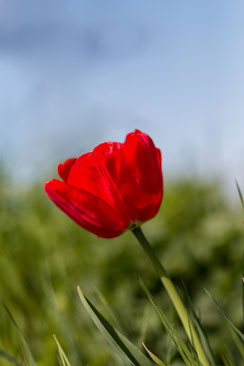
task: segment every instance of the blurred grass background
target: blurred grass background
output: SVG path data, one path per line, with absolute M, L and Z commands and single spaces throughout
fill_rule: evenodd
M 37 364 L 41 366 L 57 366 L 57 348 L 52 335 L 56 335 L 70 359 L 72 365 L 102 365 L 119 364 L 113 352 L 93 324 L 81 304 L 75 286 L 80 285 L 85 294 L 98 306 L 111 322 L 121 329 L 136 345 L 144 341 L 149 348 L 159 356 L 164 357 L 169 348 L 169 340 L 137 281 L 136 272 L 141 276 L 173 323 L 177 325 L 178 320 L 167 296 L 144 253 L 130 232 L 125 233 L 118 238 L 109 240 L 100 239 L 80 228 L 54 206 L 44 193 L 43 182 L 33 183 L 27 186 L 16 184 L 2 167 L 0 181 L 0 298 L 8 307 L 26 338 Z M 164 265 L 179 288 L 185 283 L 197 312 L 206 328 L 217 357 L 225 350 L 231 339 L 227 328 L 215 306 L 203 290 L 204 287 L 219 301 L 226 313 L 238 327 L 243 328 L 242 299 L 243 228 L 241 206 L 239 200 L 231 200 L 222 189 L 221 182 L 200 180 L 193 177 L 177 179 L 166 182 L 164 200 L 160 211 L 156 218 L 143 225 L 144 231 Z M 2 306 L 0 312 L 0 349 L 22 360 L 22 346 L 18 334 Z M 10 365 L 8 361 L 0 358 L 0 365 Z
M 78 284 L 92 302 L 136 344 L 141 345 L 141 340 L 163 360 L 171 347 L 166 334 L 138 283 L 136 273 L 141 276 L 173 324 L 181 328 L 167 295 L 133 235 L 129 232 L 114 240 L 99 239 L 81 229 L 54 206 L 43 192 L 44 179 L 53 177 L 55 163 L 88 151 L 102 141 L 123 141 L 127 133 L 136 127 L 149 134 L 162 152 L 165 178 L 165 195 L 162 207 L 156 218 L 143 225 L 143 230 L 179 289 L 183 298 L 182 281 L 186 285 L 198 314 L 206 328 L 218 360 L 221 353 L 233 347 L 228 330 L 216 307 L 204 291 L 204 287 L 214 296 L 234 323 L 243 330 L 242 299 L 243 215 L 233 177 L 237 176 L 244 193 L 243 145 L 244 125 L 244 54 L 243 49 L 244 27 L 244 1 L 150 1 L 51 0 L 0 1 L 0 159 L 8 165 L 0 169 L 0 298 L 9 308 L 26 338 L 38 366 L 58 366 L 56 343 L 51 335 L 55 334 L 67 353 L 72 365 L 116 365 L 120 362 L 97 330 L 80 302 L 76 288 Z M 21 360 L 23 356 L 20 337 L 4 308 L 0 306 L 0 366 L 12 365 L 1 357 L 1 349 Z M 207 178 L 218 175 L 225 182 Z

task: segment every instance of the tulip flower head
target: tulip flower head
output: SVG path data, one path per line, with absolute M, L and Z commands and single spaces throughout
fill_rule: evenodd
M 154 217 L 158 211 L 161 203 L 163 192 L 163 181 L 161 165 L 161 155 L 160 150 L 156 148 L 151 138 L 146 134 L 137 130 L 127 135 L 124 143 L 112 142 L 105 142 L 95 147 L 93 151 L 82 155 L 77 158 L 69 159 L 57 166 L 58 174 L 62 180 L 52 179 L 45 183 L 45 190 L 47 194 L 56 205 L 72 219 L 83 228 L 95 234 L 100 237 L 109 238 L 117 237 L 128 229 Z

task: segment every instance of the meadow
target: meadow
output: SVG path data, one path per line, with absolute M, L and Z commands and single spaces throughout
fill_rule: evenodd
M 0 297 L 2 304 L 0 308 L 0 365 L 7 366 L 24 362 L 23 344 L 19 332 L 10 316 L 10 312 L 25 338 L 36 365 L 43 366 L 59 365 L 58 349 L 53 336 L 55 334 L 73 366 L 80 365 L 98 366 L 123 364 L 95 326 L 81 303 L 77 291 L 77 284 L 105 317 L 142 350 L 142 341 L 154 353 L 168 364 L 177 365 L 182 364 L 173 344 L 142 289 L 137 276 L 141 277 L 170 321 L 184 338 L 184 333 L 169 299 L 147 258 L 131 233 L 127 232 L 115 239 L 102 239 L 82 229 L 57 209 L 44 193 L 42 180 L 26 185 L 16 183 L 2 168 L 0 183 Z M 236 191 L 236 197 L 229 197 L 223 189 L 220 181 L 203 180 L 193 176 L 187 178 L 166 180 L 163 201 L 159 214 L 152 220 L 144 224 L 142 228 L 158 256 L 163 262 L 186 304 L 188 300 L 185 288 L 209 338 L 217 364 L 223 364 L 223 356 L 231 356 L 236 365 L 242 365 L 241 357 L 236 348 L 230 329 L 205 289 L 218 301 L 225 313 L 238 328 L 243 331 L 243 295 L 242 288 L 244 231 L 242 207 Z

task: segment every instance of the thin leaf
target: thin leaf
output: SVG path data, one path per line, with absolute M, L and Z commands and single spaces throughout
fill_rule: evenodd
M 5 310 L 9 317 L 12 323 L 16 329 L 19 335 L 23 345 L 25 359 L 26 361 L 29 366 L 35 366 L 35 363 L 30 350 L 26 341 L 22 333 L 15 320 L 10 311 L 5 304 L 1 301 L 0 302 L 1 304 Z
M 0 349 L 0 357 L 7 359 L 8 361 L 13 363 L 17 366 L 22 366 L 22 363 L 17 360 L 11 355 Z
M 191 324 L 189 313 L 187 314 L 188 316 L 188 324 L 190 332 L 190 343 L 189 347 L 191 347 L 192 351 L 192 353 L 195 361 L 197 359 L 197 355 L 195 349 L 195 345 L 194 338 L 192 332 L 192 322 Z
M 225 366 L 235 366 L 235 365 L 229 356 L 225 355 L 224 354 L 223 359 L 222 357 Z
M 139 278 L 139 282 L 143 290 L 146 294 L 152 305 L 155 311 L 158 315 L 162 323 L 166 330 L 169 334 L 174 342 L 180 354 L 186 365 L 200 365 L 200 362 L 195 360 L 195 355 L 192 355 L 191 352 L 185 343 L 175 330 L 173 326 L 170 325 L 166 317 L 155 301 L 149 290 L 147 288 L 143 282 L 141 278 Z
M 200 321 L 200 319 L 197 315 L 194 308 L 188 291 L 183 281 L 183 288 L 185 292 L 187 299 L 188 305 L 193 316 L 194 324 L 200 339 L 202 345 L 210 362 L 211 366 L 215 366 L 216 364 L 214 358 L 212 349 L 209 342 L 208 338 L 204 329 Z
M 150 360 L 133 344 L 115 328 L 106 320 L 89 300 L 85 296 L 82 292 L 78 286 L 77 290 L 81 301 L 87 311 L 89 315 L 100 331 L 104 336 L 107 340 L 117 352 L 124 362 L 128 365 L 134 364 L 136 366 L 153 366 Z
M 144 348 L 148 354 L 155 363 L 160 366 L 167 366 L 167 364 L 165 363 L 154 354 L 149 350 L 143 342 L 142 343 L 142 344 Z
M 244 345 L 240 338 L 239 337 L 233 329 L 229 326 L 230 331 L 232 336 L 233 342 L 235 343 L 236 347 L 238 350 L 242 359 L 244 365 Z
M 80 350 L 80 346 L 75 338 L 76 337 L 72 337 L 70 326 L 71 324 L 68 323 L 67 314 L 66 315 L 62 312 L 60 310 L 58 303 L 57 297 L 55 293 L 51 277 L 50 269 L 48 264 L 46 260 L 44 261 L 45 269 L 44 274 L 41 279 L 42 281 L 42 286 L 45 293 L 45 298 L 47 302 L 47 309 L 49 318 L 54 318 L 56 323 L 59 327 L 59 335 L 67 346 L 68 351 L 69 349 L 69 354 L 73 356 L 74 363 L 78 363 L 85 362 L 83 355 Z
M 99 289 L 95 288 L 95 291 L 99 299 L 103 305 L 106 311 L 107 311 L 111 318 L 110 318 L 111 320 L 120 332 L 124 332 L 125 334 L 125 330 L 123 326 L 120 322 L 118 318 L 115 314 L 113 310 L 112 310 L 103 294 L 101 293 Z
M 209 292 L 205 289 L 204 289 L 207 294 L 215 304 L 217 308 L 223 317 L 231 327 L 239 336 L 244 342 L 244 335 L 231 321 L 225 314 L 217 302 Z
M 62 365 L 63 366 L 71 366 L 71 365 L 65 353 L 57 339 L 55 335 L 53 335 L 54 338 L 57 345 L 60 358 Z
M 237 180 L 235 180 L 236 186 L 238 191 L 239 197 L 243 208 L 244 210 L 244 199 L 239 185 Z

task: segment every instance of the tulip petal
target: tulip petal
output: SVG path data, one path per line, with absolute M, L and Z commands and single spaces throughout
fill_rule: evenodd
M 161 171 L 162 167 L 161 169 L 162 164 L 162 160 L 161 153 L 160 149 L 156 148 L 157 153 L 157 157 L 158 167 Z
M 122 211 L 126 214 L 123 200 L 117 188 L 116 181 L 118 180 L 121 161 L 121 151 L 123 147 L 123 144 L 112 142 L 108 142 L 99 145 L 90 153 L 83 155 L 76 160 L 75 164 L 71 168 L 67 182 L 69 184 L 80 189 L 84 190 L 105 201 L 117 211 Z
M 76 158 L 72 158 L 67 160 L 63 163 L 58 164 L 57 169 L 59 176 L 65 181 L 67 181 L 69 174 L 71 168 L 77 159 Z
M 137 130 L 135 132 L 128 134 L 125 141 L 124 146 L 122 163 L 120 175 L 120 179 L 118 183 L 118 187 L 126 203 L 130 217 L 132 221 L 145 221 L 155 216 L 160 206 L 162 198 L 163 183 L 161 165 L 161 155 L 160 150 L 156 148 L 152 140 L 148 135 Z
M 123 150 L 123 145 L 122 143 L 114 142 L 106 142 L 101 144 L 94 148 L 93 152 L 96 157 L 99 161 L 99 163 L 104 163 L 106 167 L 107 171 L 114 182 L 117 183 L 117 181 L 119 177 L 119 175 L 121 164 L 122 155 L 121 154 Z
M 116 237 L 128 228 L 130 223 L 128 219 L 116 212 L 103 200 L 84 190 L 75 187 L 56 179 L 53 179 L 45 184 L 45 190 L 47 194 L 57 206 L 79 225 L 85 229 L 101 237 L 108 238 Z

